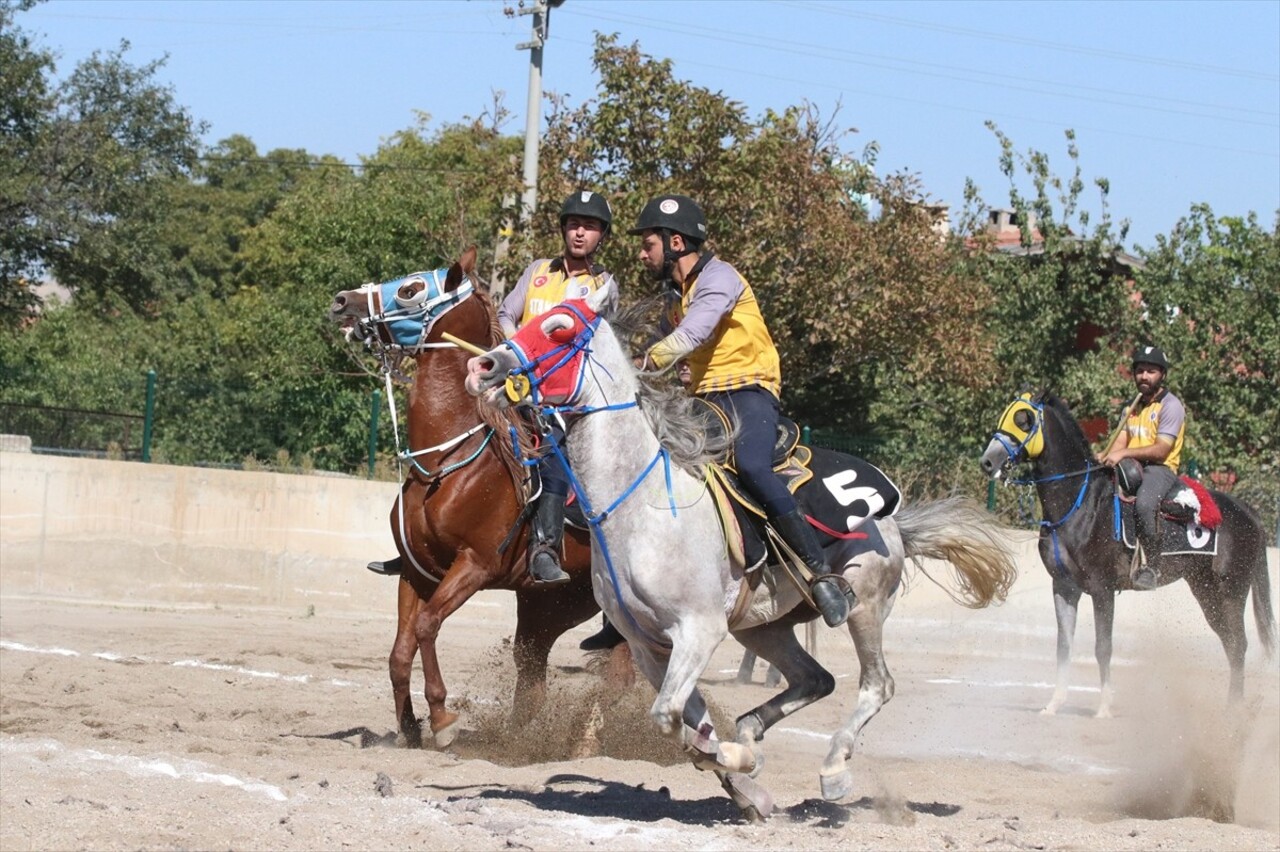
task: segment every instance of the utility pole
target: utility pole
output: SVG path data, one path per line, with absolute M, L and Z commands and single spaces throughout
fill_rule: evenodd
M 530 61 L 523 168 L 524 190 L 521 201 L 521 222 L 527 224 L 536 206 L 537 200 L 538 157 L 540 137 L 540 108 L 542 85 L 543 48 L 548 37 L 549 14 L 551 9 L 561 5 L 565 0 L 535 0 L 528 6 L 523 5 L 523 1 L 515 15 L 533 15 L 532 32 L 530 41 L 518 44 L 516 50 L 530 50 Z

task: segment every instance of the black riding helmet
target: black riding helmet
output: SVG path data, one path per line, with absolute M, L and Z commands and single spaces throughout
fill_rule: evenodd
M 707 239 L 707 225 L 705 215 L 697 203 L 687 196 L 674 194 L 658 196 L 649 201 L 642 210 L 633 228 L 629 229 L 628 234 L 638 235 L 650 230 L 661 233 L 664 258 L 662 277 L 670 280 L 672 266 L 681 256 L 697 253 L 701 245 Z M 670 236 L 674 232 L 685 238 L 685 251 L 678 253 L 671 248 Z
M 1139 364 L 1148 364 L 1158 367 L 1166 375 L 1169 371 L 1169 364 L 1165 355 L 1159 347 L 1151 345 L 1137 347 L 1133 354 L 1131 367 L 1136 371 Z
M 637 235 L 647 230 L 665 230 L 680 234 L 698 246 L 707 239 L 707 225 L 705 216 L 697 203 L 687 196 L 670 194 L 656 197 L 649 201 L 642 210 L 634 227 L 629 230 L 628 234 Z
M 590 190 L 581 190 L 573 193 L 567 197 L 562 205 L 559 216 L 559 221 L 562 232 L 568 217 L 576 216 L 596 219 L 602 223 L 602 235 L 607 236 L 611 230 L 612 213 L 608 203 L 602 195 Z

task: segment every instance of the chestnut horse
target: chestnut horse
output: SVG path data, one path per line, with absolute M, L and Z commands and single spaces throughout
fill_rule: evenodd
M 435 646 L 444 621 L 481 589 L 512 589 L 518 598 L 514 648 L 517 679 L 512 709 L 517 718 L 530 717 L 543 702 L 548 654 L 557 637 L 600 612 L 591 592 L 589 539 L 584 531 L 567 530 L 563 567 L 571 576 L 570 583 L 549 587 L 535 585 L 526 570 L 527 525 L 523 523 L 523 472 L 515 457 L 509 430 L 514 420 L 479 403 L 462 389 L 469 353 L 443 338 L 443 333 L 489 348 L 503 340 L 491 299 L 474 274 L 476 251 L 472 246 L 451 267 L 337 293 L 328 316 L 379 353 L 389 374 L 403 357 L 417 362 L 409 392 L 407 448 L 399 457 L 408 470 L 390 516 L 392 533 L 403 564 L 398 597 L 398 627 L 388 663 L 399 729 L 409 744 L 421 745 L 423 735 L 409 695 L 414 654 L 421 653 L 430 729 L 437 747 L 448 747 L 457 735 L 460 717 L 446 708 L 447 692 Z

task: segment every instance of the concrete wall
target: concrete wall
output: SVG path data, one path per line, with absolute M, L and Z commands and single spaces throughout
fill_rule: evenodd
M 0 595 L 64 598 L 99 602 L 180 606 L 267 607 L 389 617 L 394 613 L 397 583 L 364 570 L 365 562 L 394 555 L 388 517 L 397 489 L 396 484 L 343 478 L 232 471 L 100 460 L 73 459 L 0 450 Z M 1037 556 L 1034 532 L 1011 533 L 1011 542 L 1021 574 L 1002 616 L 1024 604 L 1046 628 L 1053 622 L 1049 576 Z M 1117 619 L 1140 620 L 1146 608 L 1163 619 L 1177 612 L 1187 630 L 1210 637 L 1192 597 L 1183 586 L 1175 593 L 1120 596 Z M 953 621 L 967 616 L 941 589 L 920 578 L 899 606 L 905 613 L 940 613 Z M 1269 549 L 1274 605 L 1280 609 L 1280 583 L 1276 582 L 1280 551 Z M 504 592 L 489 593 L 504 606 L 514 606 L 514 597 Z M 1085 605 L 1078 635 L 1091 636 Z M 938 564 L 935 576 L 943 577 L 948 569 Z
M 342 478 L 234 471 L 0 452 L 0 590 L 5 595 L 33 595 L 120 602 L 297 608 L 393 613 L 396 583 L 365 571 L 365 562 L 395 555 L 387 517 L 397 492 L 397 484 Z

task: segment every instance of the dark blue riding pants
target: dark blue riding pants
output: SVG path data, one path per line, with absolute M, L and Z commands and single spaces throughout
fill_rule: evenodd
M 538 464 L 538 469 L 543 491 L 547 494 L 567 497 L 570 487 L 570 481 L 562 460 L 564 439 L 564 433 L 558 424 L 552 424 L 549 431 L 542 439 L 550 444 L 552 443 L 561 450 L 560 454 L 555 453 L 551 446 L 546 446 Z
M 758 386 L 751 386 L 735 390 L 706 393 L 703 397 L 723 409 L 737 426 L 738 432 L 733 448 L 735 465 L 741 485 L 760 503 L 770 518 L 787 513 L 797 508 L 796 500 L 772 469 L 772 457 L 779 417 L 779 401 L 772 393 Z

